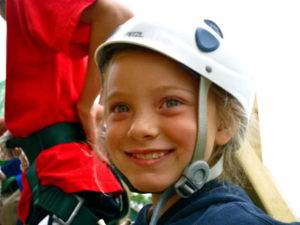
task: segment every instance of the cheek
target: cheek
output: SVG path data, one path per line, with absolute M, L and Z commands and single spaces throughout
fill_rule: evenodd
M 169 126 L 166 126 L 165 130 L 166 129 L 169 135 L 169 136 L 173 141 L 175 143 L 182 149 L 181 155 L 184 155 L 184 158 L 188 158 L 189 159 L 192 157 L 194 150 L 196 142 L 197 126 L 196 120 L 186 119 L 182 119 L 184 120 L 174 121 L 176 120 L 170 121 Z
M 107 127 L 106 133 L 105 144 L 109 153 L 113 156 L 117 149 L 117 146 L 119 146 L 119 143 L 121 139 L 121 132 L 120 127 L 112 124 L 108 124 Z

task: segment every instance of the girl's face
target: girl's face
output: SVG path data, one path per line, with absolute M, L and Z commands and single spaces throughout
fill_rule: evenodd
M 105 118 L 107 125 L 106 144 L 113 162 L 116 166 L 127 178 L 136 189 L 145 192 L 161 192 L 176 181 L 192 158 L 197 134 L 197 111 L 199 82 L 179 65 L 172 60 L 160 54 L 146 50 L 133 50 L 120 53 L 113 60 L 107 69 L 105 94 L 106 114 Z M 214 145 L 217 132 L 217 123 L 214 99 L 210 92 L 208 99 L 208 133 L 206 155 L 207 160 Z

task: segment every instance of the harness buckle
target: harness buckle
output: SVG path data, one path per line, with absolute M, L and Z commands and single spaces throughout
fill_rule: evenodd
M 57 216 L 55 215 L 52 216 L 53 220 L 58 223 L 62 225 L 70 225 L 75 217 L 78 213 L 84 202 L 84 199 L 76 195 L 74 195 L 75 197 L 78 201 L 78 202 L 73 211 L 70 215 L 68 219 L 66 220 L 68 221 L 65 221 Z

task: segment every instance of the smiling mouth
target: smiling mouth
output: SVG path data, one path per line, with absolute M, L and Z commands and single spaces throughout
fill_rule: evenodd
M 126 153 L 129 155 L 132 157 L 133 157 L 137 159 L 150 160 L 157 159 L 163 157 L 173 151 L 174 150 L 170 150 L 168 151 L 158 152 L 142 153 Z

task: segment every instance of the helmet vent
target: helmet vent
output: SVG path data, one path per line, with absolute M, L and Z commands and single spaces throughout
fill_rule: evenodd
M 221 30 L 218 25 L 214 22 L 210 20 L 206 19 L 203 21 L 209 26 L 222 38 L 223 38 L 223 34 Z
M 218 39 L 215 36 L 205 29 L 201 28 L 197 28 L 195 36 L 197 47 L 201 50 L 205 52 L 211 52 L 215 50 L 219 47 L 220 43 Z

